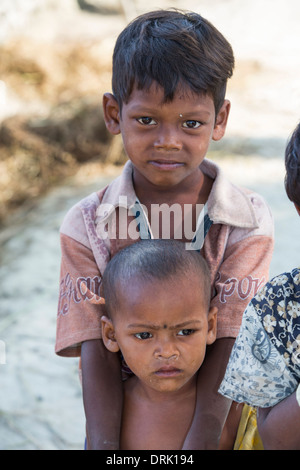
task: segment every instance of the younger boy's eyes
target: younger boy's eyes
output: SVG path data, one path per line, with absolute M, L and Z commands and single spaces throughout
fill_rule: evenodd
M 199 128 L 201 126 L 201 122 L 196 120 L 188 120 L 184 122 L 183 125 L 184 128 L 193 129 Z
M 139 339 L 141 340 L 145 340 L 150 338 L 152 337 L 151 333 L 147 332 L 143 332 L 139 333 L 136 333 L 134 336 Z
M 153 118 L 145 116 L 143 117 L 141 117 L 136 120 L 141 124 L 146 125 L 155 125 L 156 123 L 156 122 Z
M 146 331 L 145 332 L 135 333 L 134 336 L 135 337 L 140 340 L 146 340 L 152 338 L 153 336 L 152 334 Z M 177 336 L 182 336 L 180 337 L 186 336 L 193 335 L 191 334 L 195 333 L 195 329 L 183 329 L 178 331 Z
M 178 336 L 188 336 L 194 333 L 196 331 L 193 329 L 183 329 L 178 332 Z

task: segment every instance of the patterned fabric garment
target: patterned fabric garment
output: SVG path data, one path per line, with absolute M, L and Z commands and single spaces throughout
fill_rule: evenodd
M 296 268 L 289 273 L 282 274 L 272 279 L 251 301 L 244 314 L 240 331 L 233 348 L 224 378 L 219 389 L 220 393 L 238 402 L 243 402 L 253 406 L 264 407 L 269 407 L 273 406 L 294 392 L 300 381 L 300 269 Z

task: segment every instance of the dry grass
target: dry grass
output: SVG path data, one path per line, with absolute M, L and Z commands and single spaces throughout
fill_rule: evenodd
M 61 182 L 65 178 L 78 172 L 83 166 L 97 161 L 101 163 L 123 163 L 124 155 L 118 139 L 112 140 L 105 127 L 101 107 L 102 93 L 110 89 L 110 62 L 101 52 L 101 44 L 39 44 L 28 41 L 20 41 L 3 46 L 0 50 L 0 75 L 7 87 L 22 104 L 23 112 L 18 115 L 9 117 L 1 123 L 0 132 L 0 225 L 10 212 L 29 199 L 39 196 L 52 186 Z

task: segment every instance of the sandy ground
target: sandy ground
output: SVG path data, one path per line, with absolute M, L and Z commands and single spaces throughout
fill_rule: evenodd
M 102 175 L 88 181 L 79 176 L 63 187 L 54 190 L 36 204 L 24 209 L 12 219 L 9 227 L 0 233 L 0 298 L 0 449 L 18 450 L 59 449 L 82 449 L 84 440 L 84 419 L 81 394 L 77 373 L 77 360 L 59 358 L 54 355 L 55 327 L 59 269 L 59 227 L 66 210 L 83 196 L 102 186 L 115 175 L 114 171 L 103 171 Z M 299 119 L 300 90 L 299 83 L 300 50 L 299 31 L 300 3 L 293 0 L 222 0 L 212 0 L 177 2 L 160 2 L 150 7 L 181 6 L 199 11 L 216 25 L 232 43 L 237 59 L 236 73 L 229 86 L 228 95 L 232 103 L 232 110 L 227 136 L 224 140 L 222 165 L 232 179 L 241 184 L 249 186 L 263 194 L 272 208 L 276 225 L 276 247 L 271 269 L 271 275 L 293 267 L 300 247 L 299 222 L 293 208 L 286 198 L 283 187 L 283 150 L 287 138 Z M 125 23 L 125 18 L 101 18 L 70 10 L 61 15 L 60 19 L 55 11 L 42 16 L 35 29 L 27 27 L 27 33 L 40 39 L 51 34 L 66 38 L 84 35 L 93 36 L 105 31 L 106 54 L 109 54 L 116 35 Z M 217 147 L 210 156 L 217 160 L 221 157 Z

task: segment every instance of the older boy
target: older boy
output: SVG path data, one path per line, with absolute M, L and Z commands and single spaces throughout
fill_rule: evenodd
M 176 238 L 201 251 L 211 269 L 212 305 L 219 309 L 217 339 L 209 349 L 198 377 L 198 393 L 195 417 L 184 445 L 185 448 L 217 448 L 222 430 L 231 402 L 218 395 L 217 390 L 224 373 L 234 339 L 238 332 L 242 313 L 248 300 L 268 278 L 268 269 L 273 247 L 273 227 L 270 212 L 260 196 L 230 184 L 217 166 L 204 159 L 211 140 L 219 141 L 224 136 L 231 103 L 225 98 L 227 80 L 232 74 L 234 60 L 231 47 L 224 37 L 208 22 L 198 14 L 173 11 L 159 11 L 145 14 L 133 21 L 120 35 L 116 43 L 113 60 L 113 94 L 106 93 L 103 100 L 104 112 L 107 127 L 112 134 L 121 133 L 129 160 L 121 176 L 101 191 L 88 197 L 75 206 L 67 215 L 61 229 L 62 256 L 61 291 L 58 315 L 56 353 L 63 355 L 82 355 L 83 395 L 91 448 L 118 449 L 122 401 L 122 393 L 119 366 L 113 354 L 108 354 L 101 340 L 100 288 L 102 275 L 109 260 L 120 250 L 140 238 Z M 193 231 L 186 229 L 186 219 L 190 220 Z M 156 213 L 164 205 L 163 218 Z

